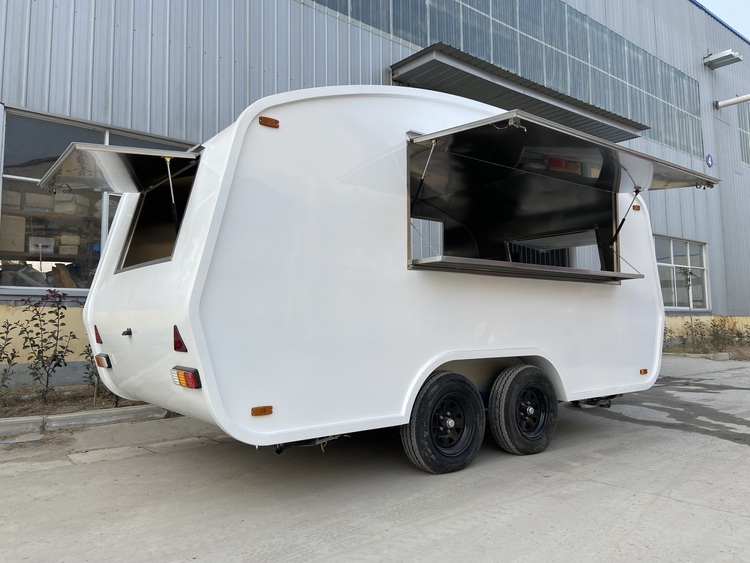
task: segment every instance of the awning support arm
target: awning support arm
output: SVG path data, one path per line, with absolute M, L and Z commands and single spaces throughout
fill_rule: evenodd
M 423 186 L 426 174 L 434 149 L 436 145 L 436 139 L 433 139 L 426 163 L 415 195 L 411 203 L 410 212 L 413 212 L 414 208 L 416 204 L 419 200 Z
M 634 196 L 627 210 L 619 224 L 610 243 L 610 247 L 613 248 L 619 234 L 626 220 L 628 215 L 632 208 L 638 196 L 641 192 L 642 188 L 636 185 L 634 191 Z
M 171 207 L 174 226 L 176 235 L 179 230 L 179 224 L 176 205 L 173 186 L 172 180 L 172 176 L 170 167 L 170 163 L 171 157 L 165 157 L 167 168 L 169 182 L 171 201 Z

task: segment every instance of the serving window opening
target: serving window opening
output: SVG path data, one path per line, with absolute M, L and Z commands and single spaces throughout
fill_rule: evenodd
M 140 195 L 138 207 L 121 260 L 120 270 L 161 262 L 171 259 L 195 179 L 198 160 L 174 158 L 169 159 L 133 155 L 127 160 Z
M 621 273 L 617 250 L 617 196 L 621 171 L 617 151 L 527 118 L 518 117 L 523 112 L 513 112 L 497 118 L 430 135 L 414 136 L 409 141 L 409 205 L 412 241 L 409 265 L 413 268 L 429 268 L 500 275 L 569 279 L 584 281 L 613 281 L 641 275 Z M 434 233 L 428 245 L 419 241 L 423 232 Z
M 183 151 L 141 146 L 119 146 L 72 142 L 37 184 L 39 189 L 50 194 L 46 199 L 59 202 L 61 207 L 55 206 L 55 215 L 66 218 L 65 224 L 70 226 L 56 240 L 49 243 L 46 247 L 66 249 L 59 255 L 66 255 L 79 249 L 84 229 L 80 224 L 82 220 L 97 219 L 102 244 L 107 240 L 115 210 L 118 216 L 136 200 L 137 208 L 129 229 L 125 247 L 117 263 L 117 271 L 166 260 L 171 258 L 196 175 L 200 151 Z M 98 245 L 81 245 L 80 249 L 87 255 L 99 252 Z M 60 267 L 57 256 L 46 253 Z M 64 287 L 76 287 L 72 278 Z M 92 225 L 86 224 L 85 229 L 89 231 Z M 124 206 L 125 199 L 131 202 Z M 87 212 L 93 206 L 95 211 Z

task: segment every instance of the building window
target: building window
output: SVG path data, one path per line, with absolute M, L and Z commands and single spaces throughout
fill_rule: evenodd
M 707 273 L 704 244 L 695 242 L 656 236 L 655 241 L 656 256 L 663 298 L 665 307 L 669 308 L 691 310 L 708 310 Z
M 73 295 L 84 295 L 90 286 L 99 260 L 102 243 L 114 213 L 118 198 L 105 186 L 83 189 L 70 189 L 63 181 L 54 194 L 42 191 L 37 184 L 71 142 L 78 142 L 173 149 L 187 148 L 187 145 L 94 126 L 74 121 L 54 119 L 33 114 L 8 110 L 5 114 L 5 127 L 2 178 L 0 182 L 0 291 L 8 294 L 44 292 L 48 288 L 60 288 Z
M 381 0 L 364 3 L 341 0 L 316 0 L 316 4 L 339 12 L 357 22 L 376 28 L 388 36 L 405 40 L 422 47 L 438 42 L 445 43 L 541 85 L 649 126 L 642 136 L 697 157 L 704 155 L 701 124 L 699 82 L 560 0 Z

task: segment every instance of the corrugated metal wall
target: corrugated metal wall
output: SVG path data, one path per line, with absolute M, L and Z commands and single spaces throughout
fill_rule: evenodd
M 654 233 L 707 243 L 711 305 L 714 314 L 750 315 L 750 255 L 747 251 L 747 243 L 750 239 L 750 169 L 742 163 L 739 108 L 735 106 L 719 110 L 714 109 L 712 102 L 750 93 L 750 45 L 718 22 L 708 14 L 687 0 L 662 0 L 655 2 L 640 0 L 623 0 L 603 3 L 598 0 L 564 0 L 569 4 L 699 81 L 704 154 L 712 156 L 715 164 L 712 168 L 686 154 L 643 139 L 628 143 L 637 149 L 719 177 L 722 182 L 713 190 L 686 189 L 656 192 L 648 196 Z M 702 57 L 728 49 L 739 51 L 745 62 L 712 71 L 703 65 Z
M 8 105 L 191 141 L 204 140 L 230 124 L 248 104 L 266 95 L 301 88 L 342 84 L 390 84 L 390 64 L 411 54 L 413 50 L 380 34 L 351 24 L 337 13 L 293 0 L 5 0 L 0 3 L 0 29 L 4 34 L 0 46 L 0 102 Z
M 415 52 L 414 46 L 306 0 L 0 0 L 0 103 L 189 141 L 203 141 L 232 122 L 245 106 L 265 95 L 294 89 L 337 84 L 390 84 L 389 65 Z M 643 138 L 629 143 L 637 149 L 720 177 L 723 183 L 713 191 L 684 190 L 649 195 L 655 233 L 708 243 L 713 312 L 720 314 L 750 315 L 750 259 L 745 246 L 750 237 L 749 169 L 741 162 L 738 107 L 715 111 L 711 103 L 750 91 L 750 46 L 687 0 L 620 0 L 614 3 L 597 0 L 565 0 L 567 4 L 699 81 L 704 153 L 713 155 L 716 165 L 709 170 L 701 159 Z M 701 64 L 703 55 L 731 48 L 746 57 L 742 64 L 712 72 Z M 421 14 L 421 1 L 409 0 L 408 4 Z

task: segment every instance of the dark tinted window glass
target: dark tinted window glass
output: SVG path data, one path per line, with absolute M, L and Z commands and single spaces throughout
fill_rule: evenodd
M 41 179 L 71 142 L 104 143 L 104 131 L 17 115 L 10 113 L 6 115 L 6 138 L 3 173 Z
M 393 4 L 393 34 L 399 37 L 423 47 L 427 42 L 427 20 L 426 11 L 427 9 L 425 0 L 401 0 Z
M 485 14 L 489 15 L 490 11 L 490 0 L 463 0 L 464 4 L 473 8 Z
M 172 162 L 173 186 L 176 218 L 173 214 L 171 189 L 167 179 L 154 176 L 154 169 L 145 164 L 140 167 L 131 159 L 130 164 L 137 178 L 138 182 L 145 190 L 141 195 L 140 205 L 128 245 L 122 260 L 121 268 L 128 268 L 171 258 L 181 223 L 185 212 L 197 169 L 195 161 L 188 162 L 176 158 Z M 148 159 L 150 165 L 159 159 Z
M 463 5 L 462 10 L 463 44 L 463 50 L 484 60 L 491 61 L 491 55 L 490 26 L 491 22 L 490 18 Z
M 461 33 L 459 4 L 452 0 L 434 0 L 430 5 L 430 35 L 429 39 L 430 43 L 442 42 L 460 48 L 461 38 Z
M 493 49 L 493 63 L 507 70 L 514 72 L 518 72 L 518 32 L 507 26 L 493 22 L 492 25 Z
M 666 263 L 668 264 L 671 263 L 671 247 L 670 240 L 666 238 L 662 237 L 655 237 L 655 250 L 657 262 Z
M 518 9 L 517 0 L 494 0 L 491 4 L 492 16 L 496 19 L 515 28 L 518 24 Z
M 543 7 L 541 0 L 525 0 L 519 3 L 519 30 L 530 36 L 542 40 L 544 29 L 542 18 Z
M 175 150 L 181 150 L 185 147 L 156 141 L 112 133 L 109 134 L 109 144 L 111 145 L 158 149 Z
M 344 14 L 348 15 L 348 0 L 316 0 L 317 3 L 327 7 Z
M 566 49 L 566 21 L 565 4 L 557 0 L 545 0 L 543 4 L 544 36 L 544 40 L 547 44 L 563 51 Z
M 351 17 L 375 28 L 387 33 L 391 33 L 390 24 L 390 4 L 389 0 L 351 0 Z

